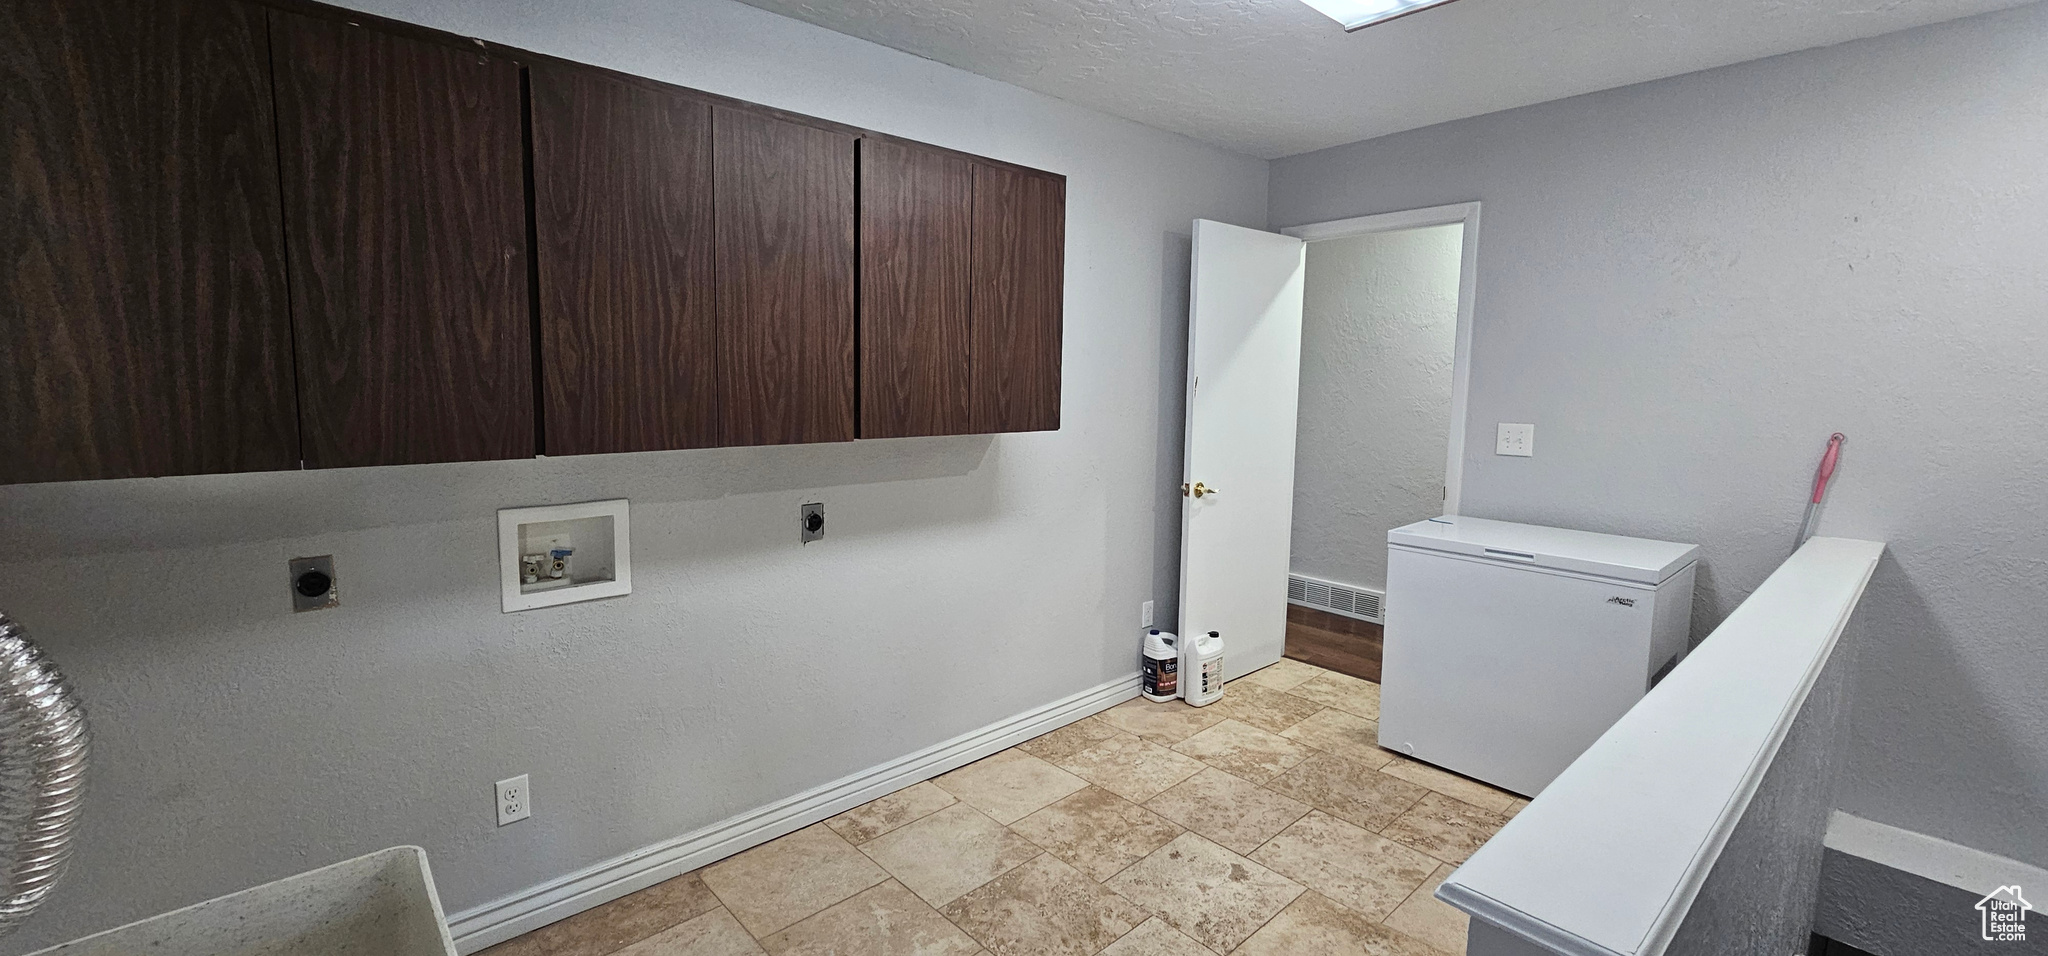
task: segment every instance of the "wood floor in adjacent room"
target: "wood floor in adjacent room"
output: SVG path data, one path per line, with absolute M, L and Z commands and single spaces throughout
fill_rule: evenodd
M 1383 633 L 1381 625 L 1289 603 L 1285 650 L 1285 657 L 1376 683 L 1381 679 Z
M 1438 956 L 1463 952 L 1465 918 L 1430 895 L 1443 878 L 1525 804 L 1520 798 L 1377 748 L 1378 685 L 1288 659 L 1228 684 L 1224 698 L 1205 708 L 1137 699 L 704 868 L 583 913 L 485 951 L 488 956 L 1247 956 Z

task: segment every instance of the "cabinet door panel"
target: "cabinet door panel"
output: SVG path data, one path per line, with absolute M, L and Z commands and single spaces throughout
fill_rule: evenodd
M 260 9 L 221 0 L 6 0 L 0 17 L 0 120 L 9 142 L 0 183 L 0 250 L 0 448 L 0 482 L 72 480 L 293 468 L 299 460 L 264 19 Z
M 748 445 L 851 440 L 854 436 L 854 142 L 852 136 L 749 111 L 719 107 L 714 116 L 722 444 Z
M 303 443 L 309 468 L 528 457 L 534 453 L 532 330 L 529 322 L 523 126 L 517 65 L 458 48 L 325 19 L 272 12 L 272 35 Z
M 870 138 L 861 143 L 860 432 L 863 439 L 971 433 L 968 289 L 973 199 L 970 161 L 955 154 Z
M 595 70 L 544 62 L 530 70 L 543 392 L 543 440 L 550 455 L 694 448 L 718 444 L 716 307 L 714 273 L 711 107 L 701 98 L 628 82 Z
M 977 432 L 1011 432 L 1058 429 L 1060 417 L 1065 183 L 1056 177 L 977 163 L 973 169 L 972 355 L 974 412 Z

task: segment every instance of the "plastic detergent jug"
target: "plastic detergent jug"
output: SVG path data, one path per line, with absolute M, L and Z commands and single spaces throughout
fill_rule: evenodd
M 1179 696 L 1178 672 L 1179 656 L 1177 635 L 1154 628 L 1148 631 L 1143 642 L 1142 694 L 1148 699 L 1157 702 L 1169 701 Z
M 1223 664 L 1224 644 L 1219 632 L 1212 631 L 1183 640 L 1181 659 L 1182 696 L 1192 706 L 1204 706 L 1222 697 L 1224 679 Z

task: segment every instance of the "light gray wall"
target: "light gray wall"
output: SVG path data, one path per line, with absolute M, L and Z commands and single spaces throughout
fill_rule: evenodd
M 1138 602 L 1156 596 L 1170 621 L 1177 566 L 1180 453 L 1189 223 L 1198 216 L 1257 226 L 1266 221 L 1266 164 L 723 0 L 607 0 L 574 4 L 488 0 L 360 0 L 365 9 L 1064 173 L 1069 176 L 1064 429 L 1054 433 L 0 489 L 0 606 L 30 627 L 79 684 L 97 732 L 94 775 L 74 870 L 45 910 L 0 949 L 14 953 L 391 844 L 424 844 L 449 910 L 464 909 L 1136 672 Z M 630 497 L 636 593 L 624 599 L 501 615 L 494 565 L 496 507 Z M 334 553 L 343 603 L 336 611 L 289 614 L 284 565 L 289 556 Z M 492 825 L 491 781 L 530 772 L 534 818 L 501 830 Z M 798 547 L 796 508 L 816 499 L 829 507 L 829 538 Z
M 1661 956 L 1781 956 L 1807 953 L 1821 878 L 1824 838 L 1840 780 L 1851 708 L 1849 683 L 1861 636 L 1863 615 L 1856 615 L 1821 667 L 1770 762 Z
M 1462 223 L 1312 242 L 1307 248 L 1295 494 L 1291 563 L 1294 573 L 1383 591 L 1386 579 L 1386 532 L 1442 513 L 1455 346 L 1463 228 Z
M 1277 226 L 1476 199 L 1484 201 L 1463 496 L 1469 514 L 1697 542 L 1705 546 L 1694 629 L 1704 635 L 1788 554 L 1822 442 L 1835 429 L 1850 436 L 1820 532 L 1891 542 L 1864 604 L 1872 625 L 1860 657 L 1844 808 L 1869 818 L 2038 864 L 2048 860 L 2048 636 L 2048 458 L 2035 438 L 2048 424 L 2048 4 L 1507 112 L 1275 162 L 1271 213 Z M 1489 445 L 1497 421 L 1537 423 L 1534 459 L 1496 458 Z

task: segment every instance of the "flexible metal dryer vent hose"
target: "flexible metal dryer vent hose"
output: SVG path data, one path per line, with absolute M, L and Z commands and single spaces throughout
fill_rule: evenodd
M 70 855 L 71 840 L 79 815 L 90 740 L 83 710 L 69 683 L 19 625 L 0 612 L 0 936 L 15 930 L 49 894 L 61 877 Z

